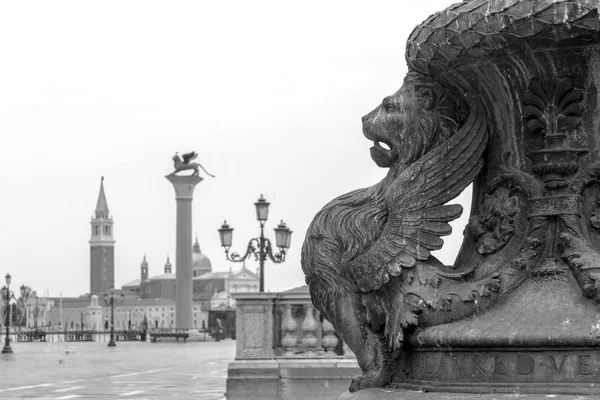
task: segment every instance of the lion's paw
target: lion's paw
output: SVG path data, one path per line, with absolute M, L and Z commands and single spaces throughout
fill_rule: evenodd
M 355 392 L 362 389 L 372 388 L 379 387 L 384 387 L 388 382 L 384 379 L 380 377 L 370 377 L 360 376 L 353 379 L 349 388 L 349 392 Z

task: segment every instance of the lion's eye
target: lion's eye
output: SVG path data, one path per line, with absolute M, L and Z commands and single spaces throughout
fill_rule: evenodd
M 384 111 L 388 113 L 399 111 L 395 103 L 394 98 L 393 96 L 389 96 L 383 99 L 381 104 Z
M 389 113 L 398 111 L 398 108 L 393 104 L 392 104 L 389 103 L 384 105 L 385 111 Z

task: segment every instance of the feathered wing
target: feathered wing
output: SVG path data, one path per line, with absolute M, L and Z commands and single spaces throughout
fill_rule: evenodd
M 191 151 L 193 152 L 183 154 L 182 156 L 183 158 L 183 162 L 187 164 L 188 163 L 197 158 L 197 154 L 195 151 Z
M 470 95 L 466 98 L 470 106 L 470 114 L 466 122 L 457 133 L 402 172 L 394 182 L 388 196 L 389 216 L 379 238 L 364 252 L 349 262 L 349 271 L 358 288 L 365 293 L 378 290 L 393 277 L 401 275 L 404 268 L 410 268 L 416 265 L 417 260 L 428 260 L 431 251 L 441 249 L 444 243 L 441 237 L 451 233 L 449 222 L 459 217 L 462 213 L 462 205 L 444 205 L 460 194 L 474 179 L 479 172 L 483 163 L 482 156 L 488 141 L 488 133 L 484 107 L 475 97 Z

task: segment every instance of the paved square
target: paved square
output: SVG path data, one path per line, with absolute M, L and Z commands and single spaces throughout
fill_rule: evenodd
M 117 342 L 117 348 L 108 348 L 105 343 L 39 343 L 14 343 L 12 355 L 0 354 L 0 399 L 51 399 L 55 400 L 86 399 L 112 399 L 135 400 L 182 399 L 215 400 L 225 399 L 227 364 L 235 357 L 235 341 L 227 340 L 219 342 L 190 342 L 186 343 L 168 342 L 153 343 L 141 342 Z

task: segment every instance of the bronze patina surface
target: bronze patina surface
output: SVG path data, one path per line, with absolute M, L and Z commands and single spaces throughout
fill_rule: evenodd
M 390 169 L 385 178 L 371 187 L 359 189 L 331 201 L 316 216 L 308 230 L 302 253 L 302 265 L 314 301 L 356 355 L 363 374 L 352 381 L 350 391 L 379 387 L 470 393 L 499 393 L 600 394 L 600 138 L 599 88 L 600 82 L 600 23 L 597 0 L 466 0 L 432 16 L 415 29 L 408 40 L 406 54 L 409 70 L 403 86 L 363 119 L 363 135 L 374 143 L 370 155 L 378 166 Z M 430 254 L 444 245 L 441 237 L 451 232 L 449 222 L 459 217 L 463 208 L 450 202 L 473 182 L 471 215 L 458 256 L 453 266 L 445 266 Z
M 214 178 L 215 176 L 209 173 L 201 164 L 197 162 L 192 162 L 197 158 L 198 154 L 194 151 L 184 154 L 180 157 L 177 152 L 172 158 L 174 165 L 174 171 L 169 175 L 173 176 L 182 171 L 189 170 L 193 170 L 192 176 L 199 176 L 199 170 L 200 168 L 209 176 Z

